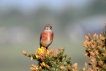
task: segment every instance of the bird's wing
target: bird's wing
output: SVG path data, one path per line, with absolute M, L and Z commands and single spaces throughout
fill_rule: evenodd
M 52 40 L 54 37 L 54 33 L 52 31 Z
M 39 41 L 40 47 L 41 45 L 42 33 L 40 35 L 40 39 Z

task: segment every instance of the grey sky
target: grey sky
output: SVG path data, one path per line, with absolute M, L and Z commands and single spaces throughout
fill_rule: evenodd
M 40 6 L 46 6 L 52 9 L 55 9 L 62 8 L 66 5 L 68 5 L 66 4 L 70 5 L 74 7 L 79 7 L 77 8 L 82 7 L 83 7 L 89 3 L 91 1 L 87 0 L 66 0 L 68 1 L 64 0 L 0 0 L 0 10 L 3 11 L 8 11 L 9 9 L 16 8 L 19 10 L 23 10 L 26 11 L 36 9 Z

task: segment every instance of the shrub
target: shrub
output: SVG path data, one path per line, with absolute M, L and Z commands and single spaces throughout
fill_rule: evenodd
M 30 68 L 33 71 L 78 71 L 78 64 L 76 63 L 72 64 L 71 59 L 71 57 L 68 57 L 64 52 L 64 48 L 60 48 L 59 46 L 56 50 L 48 49 L 44 48 L 46 47 L 41 47 L 39 48 L 38 48 L 34 54 L 29 54 L 25 51 L 23 51 L 23 54 L 26 56 L 31 58 L 31 60 L 37 60 L 39 63 L 36 65 L 32 64 Z M 85 40 L 83 45 L 85 48 L 85 55 L 89 60 L 89 62 L 85 62 L 85 67 L 84 67 L 79 71 L 106 71 L 106 31 L 103 31 L 102 33 L 98 35 L 98 34 L 95 33 L 93 36 L 93 39 L 90 34 L 89 32 L 87 36 L 85 36 Z M 106 24 L 105 27 L 106 29 Z

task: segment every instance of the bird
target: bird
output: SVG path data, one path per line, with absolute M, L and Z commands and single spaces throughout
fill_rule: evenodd
M 47 50 L 48 48 L 51 44 L 53 41 L 54 34 L 52 30 L 52 26 L 49 24 L 45 25 L 45 26 L 43 30 L 40 35 L 40 48 L 43 47 L 45 47 Z

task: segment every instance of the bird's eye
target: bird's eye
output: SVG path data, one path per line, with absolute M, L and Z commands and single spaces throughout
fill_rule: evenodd
M 50 29 L 52 29 L 52 26 L 50 26 Z

